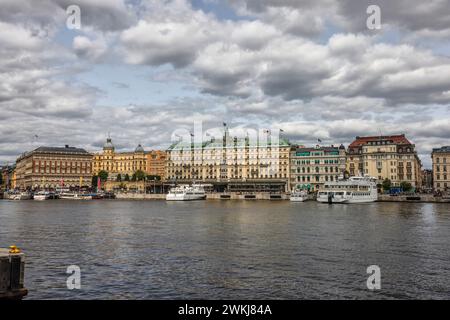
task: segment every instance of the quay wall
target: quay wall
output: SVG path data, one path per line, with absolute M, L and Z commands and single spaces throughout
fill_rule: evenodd
M 289 194 L 284 194 L 256 193 L 252 194 L 232 193 L 207 193 L 207 200 L 284 200 L 289 200 Z M 422 194 L 411 196 L 402 195 L 394 196 L 382 194 L 379 197 L 378 201 L 383 202 L 412 202 L 435 203 L 450 203 L 450 197 L 436 197 L 431 194 Z M 132 193 L 116 193 L 116 199 L 129 200 L 165 200 L 166 194 L 154 194 Z
M 382 194 L 384 195 L 379 195 L 378 201 L 383 202 L 417 202 L 438 203 L 450 203 L 450 197 L 436 197 L 432 194 L 421 194 L 410 196 L 403 195 L 395 196 L 388 195 Z
M 207 193 L 207 200 L 288 200 L 289 196 L 286 194 L 279 194 L 259 193 L 251 194 L 229 193 Z M 129 200 L 165 200 L 166 194 L 154 194 L 132 193 L 116 193 L 116 199 Z

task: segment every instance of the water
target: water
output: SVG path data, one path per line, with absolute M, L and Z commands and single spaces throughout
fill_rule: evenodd
M 450 204 L 373 203 L 369 204 L 335 205 L 320 204 L 315 202 L 293 203 L 286 201 L 209 201 L 187 202 L 143 201 L 57 201 L 0 201 L 0 246 L 18 245 L 26 254 L 26 286 L 29 290 L 28 299 L 288 299 L 430 299 L 450 299 Z M 66 286 L 66 268 L 70 265 L 79 265 L 82 273 L 82 290 L 68 290 Z M 381 268 L 381 291 L 368 291 L 366 267 L 376 264 Z

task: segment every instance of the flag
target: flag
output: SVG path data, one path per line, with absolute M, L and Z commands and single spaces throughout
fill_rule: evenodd
M 321 143 L 323 141 L 320 139 L 318 139 L 318 142 Z
M 228 125 L 224 122 L 223 121 L 223 126 L 226 127 Z
M 281 131 L 279 132 L 284 132 L 284 130 L 282 129 L 278 129 Z

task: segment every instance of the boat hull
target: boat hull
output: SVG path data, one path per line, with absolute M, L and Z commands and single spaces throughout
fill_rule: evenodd
M 290 199 L 291 202 L 303 202 L 309 200 L 308 197 L 302 196 L 291 196 Z
M 377 199 L 375 198 L 334 198 L 329 201 L 328 197 L 318 197 L 317 200 L 318 202 L 325 203 L 349 203 L 371 203 L 377 201 Z
M 88 195 L 72 194 L 68 195 L 62 194 L 58 197 L 61 199 L 64 200 L 92 200 L 92 195 Z
M 195 195 L 177 194 L 169 194 L 166 196 L 166 200 L 169 201 L 187 201 L 204 200 L 206 199 L 206 195 Z
M 42 201 L 51 199 L 50 198 L 50 196 L 48 195 L 35 195 L 33 199 L 37 201 Z

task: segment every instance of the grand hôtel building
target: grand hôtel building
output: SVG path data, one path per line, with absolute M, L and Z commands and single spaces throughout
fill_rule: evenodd
M 106 142 L 103 147 L 103 151 L 95 154 L 93 158 L 93 174 L 96 175 L 102 170 L 108 172 L 108 179 L 114 181 L 115 181 L 120 174 L 122 182 L 127 174 L 131 178 L 134 173 L 139 170 L 148 175 L 158 176 L 164 181 L 165 175 L 165 167 L 166 153 L 163 151 L 157 151 L 157 150 L 146 152 L 143 147 L 139 144 L 134 151 L 128 152 L 116 152 L 116 151 L 111 138 L 107 138 Z
M 377 178 L 379 184 L 385 179 L 390 179 L 392 186 L 400 186 L 401 182 L 409 182 L 412 186 L 417 188 L 421 186 L 421 169 L 422 165 L 414 146 L 403 134 L 400 135 L 382 136 L 374 136 L 358 137 L 349 145 L 347 155 L 347 170 L 350 176 L 359 175 L 366 175 Z
M 182 141 L 173 144 L 167 151 L 166 180 L 171 183 L 200 183 L 209 185 L 215 191 L 221 192 L 225 191 L 238 192 L 283 192 L 289 190 L 289 160 L 290 144 L 283 138 L 272 138 L 269 133 L 265 137 L 245 138 L 230 137 L 226 129 L 222 138 L 202 142 Z
M 68 187 L 91 187 L 92 170 L 91 168 L 92 154 L 81 148 L 70 147 L 66 145 L 65 147 L 40 147 L 32 151 L 23 154 L 16 160 L 15 175 L 15 187 L 19 189 L 33 189 L 56 188 L 61 186 Z

